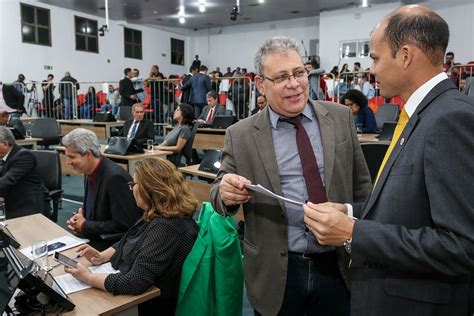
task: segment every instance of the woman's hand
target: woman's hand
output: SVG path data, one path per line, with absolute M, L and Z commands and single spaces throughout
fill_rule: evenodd
M 98 251 L 94 248 L 86 244 L 81 246 L 75 251 L 78 252 L 80 257 L 84 257 L 90 262 L 94 265 L 99 265 L 103 263 L 108 261 L 110 258 L 108 258 L 102 253 Z
M 69 273 L 75 277 L 77 279 L 87 284 L 90 284 L 90 278 L 92 274 L 85 266 L 80 263 L 78 263 L 76 268 L 75 268 L 68 266 L 64 266 L 64 268 L 65 272 Z

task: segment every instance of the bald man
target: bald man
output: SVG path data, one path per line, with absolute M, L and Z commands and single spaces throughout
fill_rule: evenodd
M 443 58 L 449 39 L 448 24 L 438 15 L 429 9 L 419 6 L 404 6 L 392 13 L 376 26 L 371 35 L 371 73 L 375 75 L 383 97 L 400 96 L 405 104 L 393 139 L 371 194 L 365 204 L 353 204 L 353 214 L 358 220 L 350 219 L 351 207 L 336 203 L 312 204 L 305 207 L 305 223 L 321 244 L 338 246 L 343 244 L 352 257 L 352 280 L 351 315 L 424 315 L 474 315 L 474 198 L 472 182 L 474 175 L 474 132 L 474 102 L 461 94 L 443 71 Z

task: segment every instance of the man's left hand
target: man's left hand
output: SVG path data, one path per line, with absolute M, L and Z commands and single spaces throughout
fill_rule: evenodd
M 309 203 L 304 206 L 304 221 L 306 225 L 318 240 L 320 244 L 325 245 L 342 246 L 346 240 L 351 238 L 355 221 L 335 207 L 335 204 L 329 203 L 317 204 Z
M 67 221 L 68 226 L 68 230 L 69 229 L 77 233 L 83 232 L 82 231 L 82 226 L 85 221 L 85 217 L 84 217 L 82 208 L 79 208 L 78 212 L 72 217 Z

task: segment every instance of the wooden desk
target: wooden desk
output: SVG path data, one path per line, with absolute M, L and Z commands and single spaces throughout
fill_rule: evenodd
M 224 141 L 226 129 L 198 128 L 194 139 L 193 148 L 196 149 L 200 149 L 204 150 L 209 149 L 222 149 L 224 145 Z M 168 125 L 164 127 L 164 137 L 168 132 L 173 129 L 173 127 Z
M 76 306 L 74 310 L 64 315 L 113 315 L 134 307 L 139 304 L 160 295 L 160 289 L 153 287 L 141 295 L 134 296 L 128 295 L 122 295 L 114 296 L 107 292 L 93 288 L 73 293 L 68 295 L 70 299 Z M 34 215 L 7 220 L 8 228 L 22 247 L 29 245 L 34 242 L 40 240 L 49 240 L 63 236 L 69 233 L 39 213 Z M 54 276 L 61 275 L 65 273 L 62 265 L 54 268 L 50 273 Z M 64 252 L 66 255 L 73 256 L 75 252 L 73 248 Z M 86 265 L 90 265 L 85 258 L 80 258 L 79 261 Z M 53 260 L 50 255 L 50 260 Z
M 210 190 L 212 186 L 212 182 L 208 183 L 202 181 L 198 181 L 191 179 L 186 179 L 186 181 L 201 205 L 204 201 L 210 201 Z M 177 168 L 185 175 L 199 176 L 214 181 L 217 175 L 215 174 L 198 170 L 199 164 L 183 167 Z M 243 210 L 241 206 L 238 211 L 234 217 L 240 221 L 244 221 Z
M 27 138 L 20 140 L 16 140 L 16 144 L 20 146 L 32 146 L 33 150 L 37 150 L 37 143 L 43 139 L 41 138 Z
M 88 119 L 82 119 L 64 120 L 60 119 L 62 120 L 57 120 L 60 130 L 60 134 L 64 135 L 68 133 L 74 129 L 80 127 L 91 131 L 95 133 L 99 140 L 108 140 L 111 136 L 111 127 L 122 127 L 125 123 L 124 121 L 108 122 L 94 122 Z
M 369 134 L 363 134 L 360 136 L 358 136 L 360 144 L 361 143 L 390 143 L 390 141 L 379 141 L 379 139 L 375 137 L 380 134 L 371 134 L 367 133 Z
M 115 162 L 120 166 L 126 170 L 133 176 L 135 165 L 137 161 L 145 158 L 154 157 L 165 157 L 166 155 L 170 155 L 174 152 L 168 151 L 155 150 L 152 152 L 145 150 L 145 153 L 139 154 L 134 154 L 123 156 L 111 154 L 103 153 L 107 145 L 101 145 L 100 148 L 101 151 L 105 157 L 109 158 Z M 62 171 L 63 174 L 82 175 L 77 172 L 71 167 L 66 163 L 65 148 L 64 146 L 58 146 L 54 148 L 60 153 L 60 159 Z

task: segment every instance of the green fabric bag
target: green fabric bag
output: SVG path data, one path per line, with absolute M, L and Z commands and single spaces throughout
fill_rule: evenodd
M 193 247 L 183 265 L 181 277 L 176 315 L 189 316 L 210 316 L 215 315 L 242 316 L 243 282 L 243 268 L 242 255 L 237 231 L 234 227 L 232 218 L 226 218 L 215 212 L 210 203 L 204 202 L 197 224 L 200 228 L 199 234 Z

